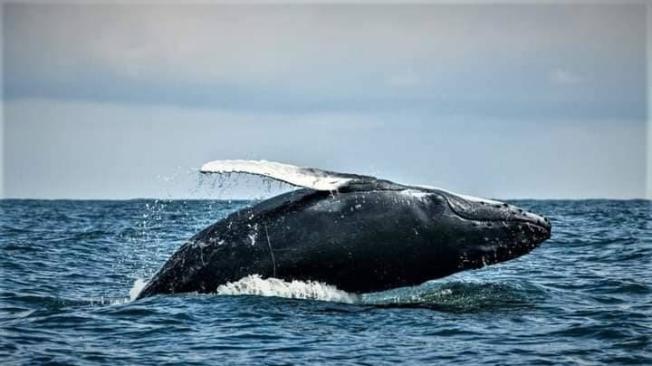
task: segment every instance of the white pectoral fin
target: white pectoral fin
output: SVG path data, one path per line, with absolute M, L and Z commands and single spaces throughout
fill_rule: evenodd
M 302 187 L 323 191 L 334 191 L 343 186 L 347 185 L 354 179 L 353 176 L 310 168 L 304 168 L 282 163 L 265 161 L 241 160 L 217 160 L 203 164 L 200 170 L 203 173 L 214 173 L 218 174 L 239 173 L 258 175 L 284 182 L 292 185 Z

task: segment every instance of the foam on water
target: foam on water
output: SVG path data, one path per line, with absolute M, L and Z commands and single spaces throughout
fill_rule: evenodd
M 139 278 L 135 280 L 133 285 L 129 292 L 129 295 L 130 301 L 134 301 L 146 285 L 147 283 L 148 282 L 144 280 Z
M 216 292 L 220 295 L 250 295 L 269 296 L 300 299 L 307 299 L 347 303 L 354 303 L 360 300 L 358 296 L 338 289 L 334 286 L 314 281 L 298 281 L 294 280 L 290 282 L 275 278 L 263 278 L 258 275 L 250 275 L 237 281 L 218 286 Z

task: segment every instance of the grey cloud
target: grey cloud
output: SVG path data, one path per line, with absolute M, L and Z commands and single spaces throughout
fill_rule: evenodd
M 646 20 L 640 6 L 582 5 L 501 6 L 407 5 L 208 5 L 11 5 L 5 7 L 5 91 L 8 98 L 36 97 L 143 103 L 212 106 L 220 108 L 297 110 L 374 109 L 383 106 L 399 109 L 441 111 L 445 114 L 472 111 L 510 118 L 520 113 L 537 113 L 554 118 L 579 116 L 593 118 L 639 118 L 644 115 L 645 50 L 643 32 Z M 592 83 L 561 91 L 550 83 L 550 70 L 573 70 Z

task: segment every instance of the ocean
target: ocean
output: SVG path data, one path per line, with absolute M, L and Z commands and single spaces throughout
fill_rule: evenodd
M 547 365 L 652 364 L 652 202 L 641 200 L 520 200 L 508 202 L 552 219 L 552 238 L 529 254 L 515 260 L 425 283 L 420 286 L 372 294 L 348 294 L 325 284 L 289 282 L 251 277 L 220 288 L 219 293 L 157 296 L 136 301 L 130 300 L 143 284 L 185 240 L 207 225 L 252 202 L 205 200 L 136 200 L 112 201 L 41 200 L 0 200 L 0 364 L 223 365 L 357 364 L 364 365 L 392 364 Z

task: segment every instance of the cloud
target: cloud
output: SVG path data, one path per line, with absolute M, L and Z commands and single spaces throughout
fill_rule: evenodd
M 491 6 L 469 5 L 367 5 L 333 4 L 308 5 L 176 4 L 66 4 L 9 4 L 5 6 L 5 97 L 73 99 L 125 103 L 169 104 L 291 112 L 295 110 L 418 110 L 448 114 L 473 113 L 519 119 L 533 113 L 552 117 L 631 117 L 644 115 L 645 61 L 645 13 L 636 5 L 608 6 L 513 5 Z M 579 76 L 595 76 L 589 86 Z M 575 85 L 562 91 L 556 84 Z

